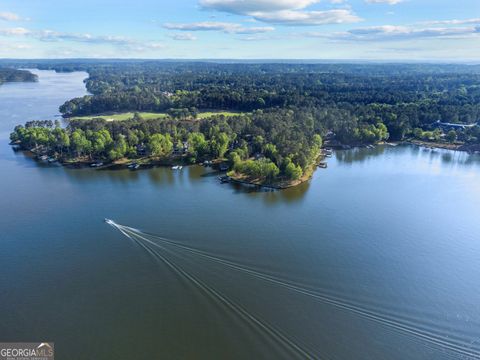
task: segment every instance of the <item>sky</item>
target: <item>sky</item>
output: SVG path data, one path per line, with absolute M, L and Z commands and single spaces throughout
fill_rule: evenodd
M 142 58 L 171 59 L 291 59 L 445 61 L 480 61 L 480 0 L 172 0 L 84 0 L 80 1 L 60 0 L 0 0 L 0 58 Z

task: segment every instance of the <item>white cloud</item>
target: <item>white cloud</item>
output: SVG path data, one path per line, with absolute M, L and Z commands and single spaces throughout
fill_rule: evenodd
M 7 36 L 17 36 L 26 35 L 30 33 L 31 32 L 27 29 L 20 27 L 15 27 L 17 28 L 12 28 L 0 29 L 0 35 Z
M 337 40 L 364 41 L 389 41 L 428 38 L 462 38 L 480 35 L 480 27 L 452 27 L 444 28 L 437 27 L 431 28 L 419 28 L 404 26 L 399 26 L 385 25 L 381 26 L 369 27 L 353 29 L 345 32 L 331 34 L 309 33 L 310 36 L 324 37 Z
M 455 25 L 476 24 L 480 24 L 480 18 L 475 18 L 471 19 L 465 19 L 461 20 L 457 19 L 449 20 L 445 20 L 429 21 L 423 22 L 423 24 L 430 25 Z
M 161 43 L 149 43 L 145 44 L 146 47 L 152 49 L 161 49 L 165 48 L 165 45 Z
M 333 4 L 342 4 L 346 1 L 344 0 L 330 0 L 330 3 Z
M 93 35 L 86 33 L 70 33 L 58 32 L 50 30 L 41 30 L 43 31 L 32 32 L 29 34 L 37 39 L 43 41 L 68 41 L 90 43 L 106 44 L 121 45 L 128 45 L 136 42 L 131 39 L 127 38 L 118 36 L 99 36 Z
M 14 43 L 0 42 L 0 48 L 3 50 L 24 50 L 29 49 L 32 47 L 28 44 L 20 43 Z
M 14 13 L 8 12 L 0 12 L 0 20 L 11 21 L 17 21 L 21 19 L 20 16 Z
M 243 37 L 239 40 L 245 41 L 252 42 L 258 41 L 271 40 L 271 38 L 263 35 L 254 35 L 250 36 Z
M 26 36 L 43 41 L 69 41 L 91 43 L 104 43 L 123 45 L 133 43 L 134 41 L 127 38 L 115 36 L 97 36 L 86 33 L 67 33 L 50 30 L 45 30 L 35 31 L 20 27 L 8 28 L 0 29 L 0 35 L 5 36 Z
M 337 9 L 321 11 L 305 10 L 308 6 L 321 2 L 318 0 L 200 0 L 200 5 L 205 9 L 210 9 L 238 15 L 250 16 L 259 21 L 277 24 L 298 26 L 311 25 L 318 25 L 348 23 L 354 23 L 362 20 L 353 13 L 351 9 Z M 343 0 L 332 0 L 333 3 L 343 3 Z
M 265 22 L 268 22 L 276 24 L 302 26 L 317 25 L 336 24 L 353 23 L 361 21 L 361 18 L 352 13 L 349 9 L 333 9 L 335 10 L 317 11 L 298 11 L 286 10 L 269 13 L 252 13 L 251 15 L 258 20 Z
M 303 9 L 311 5 L 319 2 L 321 0 L 200 0 L 200 5 L 204 8 L 231 13 L 244 15 L 248 15 L 253 12 L 271 12 L 285 10 L 294 10 Z
M 70 42 L 107 45 L 115 46 L 117 49 L 121 49 L 139 51 L 160 49 L 164 47 L 164 45 L 160 43 L 143 42 L 133 39 L 119 36 L 99 35 L 93 35 L 86 33 L 71 33 L 59 32 L 51 30 L 43 30 L 35 31 L 19 27 L 17 28 L 12 28 L 0 29 L 0 36 L 13 37 L 28 37 L 28 38 L 44 42 Z
M 127 44 L 126 45 L 118 48 L 126 53 L 137 52 L 146 52 L 159 50 L 163 50 L 167 47 L 164 44 L 160 43 L 154 43 L 150 42 L 144 43 L 133 41 L 131 43 Z
M 167 23 L 163 25 L 163 27 L 170 30 L 189 31 L 218 31 L 226 33 L 243 34 L 248 34 L 263 33 L 275 30 L 273 27 L 245 27 L 239 24 L 234 23 L 218 22 L 197 22 L 195 23 Z
M 193 41 L 197 40 L 197 37 L 190 33 L 177 33 L 175 34 L 169 34 L 168 36 L 174 40 L 181 41 Z
M 366 3 L 373 4 L 384 4 L 395 5 L 400 3 L 404 1 L 405 0 L 365 0 Z

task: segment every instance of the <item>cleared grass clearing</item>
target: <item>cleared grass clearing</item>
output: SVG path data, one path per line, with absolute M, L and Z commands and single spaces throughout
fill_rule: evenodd
M 197 115 L 197 119 L 203 119 L 211 117 L 217 115 L 222 115 L 226 117 L 229 117 L 243 115 L 247 113 L 235 112 L 225 111 L 221 111 L 219 112 L 201 112 Z
M 101 118 L 107 121 L 121 121 L 128 120 L 133 118 L 135 113 L 133 112 L 126 112 L 124 113 L 108 114 L 104 114 L 84 116 L 80 116 L 71 118 L 73 120 L 89 120 Z M 197 114 L 197 119 L 205 119 L 217 115 L 222 115 L 228 117 L 245 114 L 244 113 L 225 111 L 220 111 L 218 112 L 201 112 Z M 154 119 L 161 119 L 165 118 L 169 115 L 165 113 L 139 112 L 139 114 L 142 118 L 147 120 Z
M 96 119 L 100 118 L 109 121 L 121 121 L 128 120 L 133 118 L 135 113 L 133 112 L 128 112 L 124 113 L 111 114 L 105 115 L 106 114 L 97 115 L 93 115 L 87 116 L 73 117 L 72 120 L 89 120 Z M 144 119 L 155 119 L 164 118 L 168 115 L 164 113 L 139 112 L 140 116 Z

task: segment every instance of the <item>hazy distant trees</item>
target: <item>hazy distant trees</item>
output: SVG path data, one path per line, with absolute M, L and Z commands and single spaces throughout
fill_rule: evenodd
M 33 82 L 38 80 L 38 76 L 26 70 L 22 70 L 6 68 L 0 68 L 0 86 L 2 83 L 9 82 Z

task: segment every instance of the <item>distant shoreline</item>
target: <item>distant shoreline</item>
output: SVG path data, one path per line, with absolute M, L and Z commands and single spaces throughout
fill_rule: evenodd
M 401 143 L 414 145 L 429 148 L 441 149 L 454 151 L 473 152 L 480 152 L 480 145 L 453 144 L 447 143 L 431 142 L 416 140 L 408 140 L 404 141 L 399 143 Z

